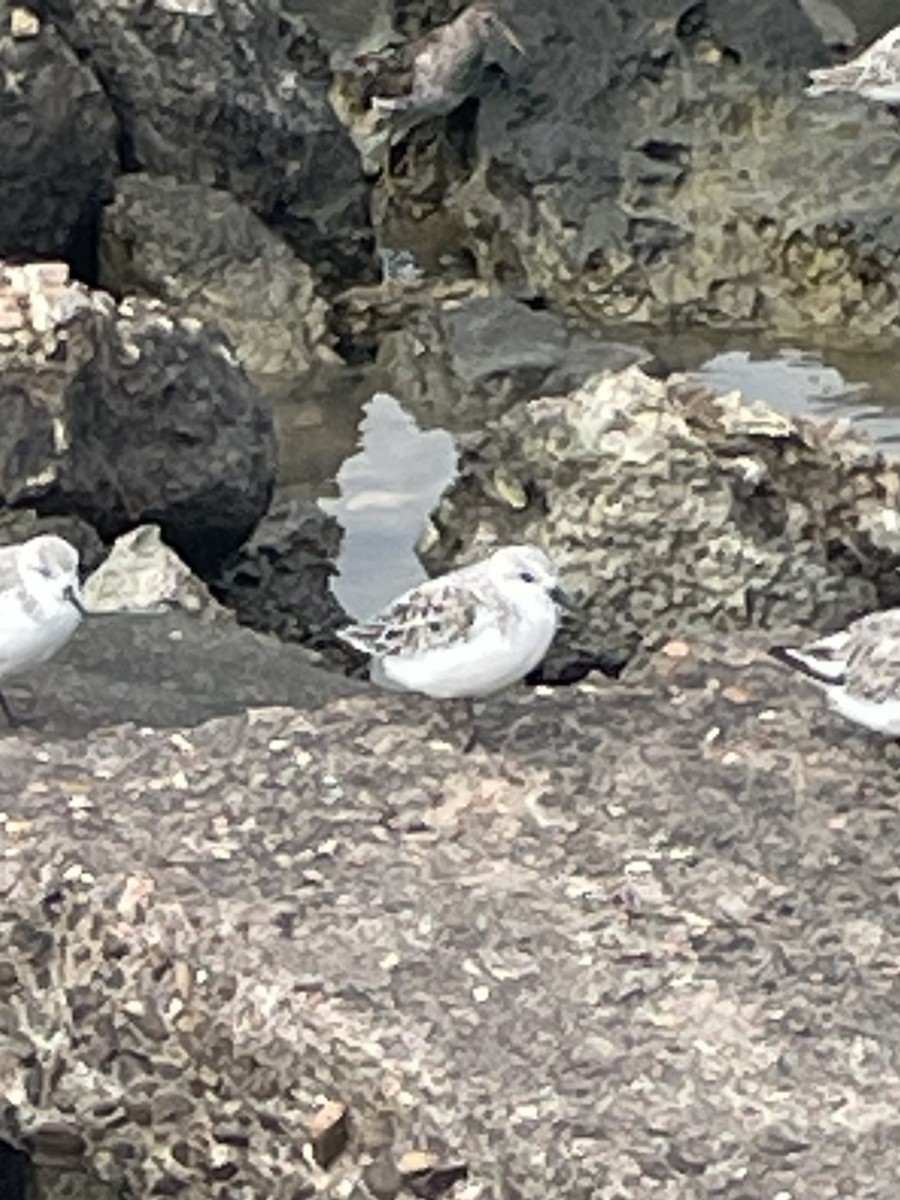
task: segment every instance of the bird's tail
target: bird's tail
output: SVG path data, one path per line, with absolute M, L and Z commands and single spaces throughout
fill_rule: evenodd
M 793 647 L 775 646 L 769 648 L 768 653 L 776 660 L 820 683 L 828 685 L 841 685 L 844 681 L 846 665 L 842 658 L 828 656 L 827 641 L 802 650 Z
M 806 94 L 810 96 L 820 96 L 831 92 L 852 90 L 858 79 L 858 70 L 848 70 L 848 64 L 831 67 L 810 70 L 810 82 L 805 89 Z
M 342 642 L 365 654 L 372 654 L 375 649 L 378 631 L 374 626 L 365 624 L 354 624 L 335 630 L 335 636 Z

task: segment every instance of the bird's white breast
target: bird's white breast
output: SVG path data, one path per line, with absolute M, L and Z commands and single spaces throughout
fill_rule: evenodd
M 80 622 L 80 614 L 71 603 L 61 600 L 35 608 L 23 604 L 24 595 L 16 588 L 0 595 L 0 679 L 7 678 L 46 660 L 59 650 L 72 635 Z
M 544 658 L 555 633 L 557 620 L 555 607 L 548 598 L 545 605 L 531 607 L 516 618 L 500 622 L 492 620 L 479 623 L 468 636 L 453 643 L 413 654 L 387 656 L 380 661 L 379 672 L 390 684 L 442 699 L 485 696 L 509 686 L 524 677 Z

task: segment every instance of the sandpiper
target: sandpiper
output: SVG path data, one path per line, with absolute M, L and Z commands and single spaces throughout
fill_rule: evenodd
M 0 683 L 48 659 L 66 643 L 75 631 L 84 613 L 80 597 L 77 550 L 62 538 L 54 535 L 38 535 L 21 544 L 0 547 Z M 0 707 L 11 727 L 19 723 L 0 691 Z
M 337 636 L 372 657 L 371 680 L 385 687 L 418 692 L 435 699 L 464 699 L 471 719 L 471 700 L 497 692 L 522 679 L 542 661 L 555 635 L 559 617 L 558 604 L 568 604 L 551 561 L 539 548 L 529 545 L 512 545 L 499 548 L 489 558 L 425 582 L 404 593 L 372 620 L 345 628 Z M 474 727 L 466 748 L 474 742 Z
M 870 100 L 894 106 L 900 104 L 900 26 L 896 26 L 853 59 L 843 64 L 810 71 L 811 82 L 805 89 L 810 96 L 818 96 L 828 93 L 854 93 Z
M 831 706 L 844 717 L 882 735 L 900 738 L 900 608 L 867 615 L 851 623 L 844 629 L 800 647 L 774 646 L 769 651 L 775 658 L 812 679 L 822 686 Z

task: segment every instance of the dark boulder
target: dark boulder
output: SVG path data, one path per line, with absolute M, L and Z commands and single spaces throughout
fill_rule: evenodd
M 6 418 L 0 431 L 0 495 L 8 506 L 34 508 L 42 515 L 75 515 L 88 522 L 107 540 L 140 523 L 157 522 L 167 539 L 193 566 L 212 562 L 247 538 L 269 503 L 275 471 L 275 443 L 271 409 L 237 362 L 224 336 L 192 318 L 174 319 L 155 301 L 124 300 L 118 307 L 109 296 L 67 282 L 65 270 L 57 264 L 5 268 L 0 292 L 0 316 L 7 324 L 0 336 L 0 406 Z
M 79 58 L 50 22 L 42 21 L 31 9 L 0 0 L 0 129 L 3 143 L 0 158 L 0 257 L 64 257 L 82 268 L 90 266 L 100 205 L 109 197 L 113 178 L 118 169 L 117 124 L 110 102 L 92 68 Z
M 392 388 L 420 423 L 441 425 L 453 431 L 479 429 L 521 400 L 571 391 L 591 375 L 635 365 L 652 366 L 652 355 L 641 347 L 590 335 L 569 325 L 558 313 L 535 311 L 509 297 L 491 296 L 422 309 L 401 330 L 384 335 L 377 360 L 391 381 Z
M 343 533 L 337 521 L 320 510 L 314 502 L 300 499 L 277 499 L 249 540 L 226 559 L 211 583 L 214 594 L 237 615 L 240 621 L 259 631 L 277 635 L 280 639 L 336 648 L 332 634 L 335 629 L 349 619 L 331 592 L 331 580 L 337 572 L 336 563 Z
M 125 168 L 217 187 L 229 192 L 280 233 L 305 262 L 312 263 L 329 283 L 361 277 L 372 266 L 368 189 L 354 145 L 332 111 L 326 96 L 329 73 L 326 54 L 305 18 L 270 0 L 231 0 L 215 5 L 188 0 L 133 7 L 110 6 L 105 0 L 44 0 L 44 7 L 76 54 L 90 58 L 121 123 Z
M 313 364 L 334 362 L 327 331 L 328 309 L 317 290 L 313 273 L 264 222 L 226 192 L 199 184 L 187 184 L 143 174 L 126 174 L 117 181 L 115 200 L 103 212 L 100 254 L 100 284 L 117 295 L 139 294 L 163 301 L 171 313 L 215 322 L 228 336 L 244 367 L 256 378 L 306 373 Z

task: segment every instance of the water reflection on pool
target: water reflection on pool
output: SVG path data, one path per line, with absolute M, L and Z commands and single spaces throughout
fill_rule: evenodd
M 422 431 L 391 394 L 379 390 L 365 407 L 359 450 L 345 460 L 337 474 L 339 499 L 320 499 L 320 507 L 336 516 L 346 530 L 333 589 L 339 602 L 352 616 L 365 617 L 426 576 L 413 549 L 437 500 L 454 476 L 457 460 L 452 436 L 442 429 Z

